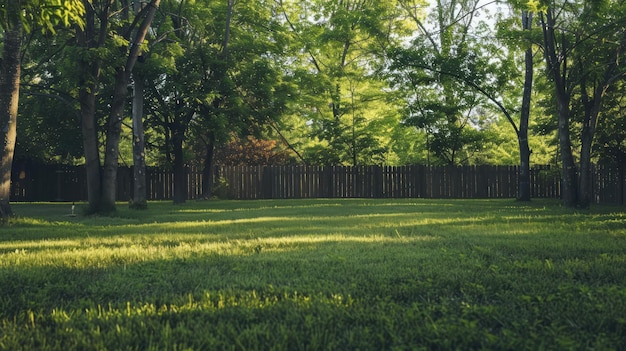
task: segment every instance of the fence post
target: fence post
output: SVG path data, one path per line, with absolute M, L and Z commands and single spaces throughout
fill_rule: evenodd
M 617 174 L 615 183 L 616 189 L 617 204 L 621 206 L 622 205 L 624 205 L 624 185 L 626 180 L 624 176 L 623 167 L 622 165 L 618 165 L 616 170 Z
M 324 197 L 330 198 L 334 197 L 334 186 L 333 181 L 334 183 L 333 170 L 333 166 L 323 166 L 324 181 L 325 185 Z
M 262 169 L 261 182 L 262 186 L 262 190 L 261 192 L 264 199 L 271 199 L 273 194 L 273 173 L 272 166 L 269 166 L 265 165 Z
M 383 193 L 383 184 L 382 167 L 378 165 L 374 165 L 376 166 L 372 166 L 373 172 L 373 183 L 374 187 L 373 192 L 373 197 L 376 198 L 381 198 Z

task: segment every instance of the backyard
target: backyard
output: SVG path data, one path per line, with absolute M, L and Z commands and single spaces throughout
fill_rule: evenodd
M 0 229 L 0 350 L 448 350 L 452 349 L 533 350 L 626 350 L 626 213 L 623 207 L 598 206 L 579 211 L 562 207 L 558 200 L 535 200 L 526 204 L 508 199 L 472 200 L 381 199 L 309 199 L 301 200 L 198 201 L 175 206 L 168 202 L 151 202 L 147 211 L 130 210 L 122 203 L 113 217 L 81 215 L 82 204 L 60 203 L 12 203 L 16 217 Z

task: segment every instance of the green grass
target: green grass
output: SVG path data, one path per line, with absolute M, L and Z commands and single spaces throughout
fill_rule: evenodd
M 347 200 L 231 201 L 190 202 L 181 206 L 150 202 L 148 211 L 133 211 L 120 204 L 114 217 L 69 216 L 71 204 L 12 204 L 18 217 L 0 229 L 0 350 L 406 350 L 490 349 L 495 350 L 626 350 L 626 215 L 624 208 L 596 207 L 582 212 L 561 208 L 556 201 L 536 200 L 530 203 L 517 203 L 511 200 Z

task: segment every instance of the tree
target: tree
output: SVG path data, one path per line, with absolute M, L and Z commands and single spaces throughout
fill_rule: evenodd
M 594 147 L 592 152 L 600 164 L 615 166 L 623 172 L 626 171 L 626 82 L 622 81 L 616 83 L 608 92 L 604 100 L 605 114 L 612 117 L 601 119 L 598 123 Z
M 205 100 L 199 107 L 200 114 L 192 122 L 191 135 L 196 141 L 200 140 L 205 147 L 203 167 L 203 198 L 211 198 L 213 154 L 225 145 L 232 135 L 242 138 L 261 138 L 265 131 L 272 130 L 284 112 L 287 104 L 293 94 L 292 84 L 285 78 L 283 56 L 286 39 L 284 29 L 275 17 L 276 9 L 275 2 L 252 1 L 227 2 L 226 21 L 221 49 L 214 61 L 209 61 L 208 70 L 213 73 L 213 80 L 206 85 L 214 92 L 213 98 Z
M 224 34 L 230 31 L 230 19 L 233 2 L 208 4 L 200 3 L 167 1 L 164 5 L 164 15 L 155 28 L 156 35 L 162 38 L 152 49 L 144 76 L 147 80 L 146 97 L 150 102 L 147 107 L 152 117 L 150 122 L 162 131 L 164 138 L 161 146 L 166 158 L 166 164 L 174 170 L 174 204 L 186 202 L 185 143 L 192 120 L 198 117 L 201 105 L 213 104 L 219 93 L 213 88 L 221 83 L 223 74 L 221 69 L 224 65 L 219 53 L 225 50 L 229 35 Z M 220 69 L 216 75 L 216 66 Z
M 602 113 L 603 101 L 610 87 L 616 82 L 626 76 L 626 70 L 621 64 L 621 59 L 626 49 L 626 27 L 622 24 L 626 9 L 622 3 L 603 1 L 561 4 L 550 1 L 545 4 L 540 19 L 544 39 L 543 46 L 547 72 L 553 85 L 558 125 L 559 149 L 561 157 L 562 177 L 561 193 L 564 205 L 568 207 L 588 207 L 592 201 L 591 160 L 594 138 Z M 580 125 L 580 136 L 578 140 L 580 145 L 579 166 L 576 165 L 573 149 L 572 127 Z
M 130 207 L 136 209 L 147 209 L 147 197 L 146 188 L 147 184 L 146 177 L 146 168 L 145 145 L 143 120 L 144 112 L 144 80 L 142 75 L 135 72 L 133 75 L 133 92 L 132 125 L 133 165 L 133 199 Z
M 136 62 L 160 0 L 153 0 L 130 21 L 130 10 L 128 1 L 117 2 L 104 0 L 91 2 L 84 0 L 86 9 L 85 28 L 77 30 L 76 41 L 78 50 L 79 94 L 88 189 L 89 213 L 110 212 L 115 210 L 118 157 L 122 122 L 126 106 L 127 88 L 133 68 Z M 104 166 L 101 171 L 99 144 L 97 135 L 96 98 L 99 88 L 102 69 L 109 69 L 114 78 L 114 88 L 108 117 L 105 126 Z M 105 59 L 110 59 L 111 66 L 105 65 Z M 118 25 L 117 31 L 111 29 L 113 25 Z
M 304 146 L 304 158 L 308 163 L 329 164 L 357 164 L 382 162 L 387 148 L 383 140 L 384 130 L 388 128 L 383 122 L 388 122 L 387 115 L 395 112 L 386 99 L 389 94 L 387 87 L 376 75 L 384 59 L 384 50 L 392 42 L 405 34 L 402 21 L 395 1 L 364 1 L 360 0 L 334 1 L 321 0 L 305 2 L 289 1 L 280 1 L 285 24 L 291 31 L 294 43 L 290 59 L 292 63 L 290 73 L 297 83 L 299 91 L 295 113 L 303 119 L 306 132 L 304 138 L 316 140 Z
M 150 59 L 151 74 L 145 74 L 149 81 L 146 92 L 151 102 L 147 105 L 154 118 L 151 122 L 163 131 L 165 136 L 163 146 L 169 166 L 173 167 L 175 180 L 174 203 L 183 203 L 186 199 L 185 166 L 189 161 L 189 146 L 202 144 L 204 174 L 203 197 L 210 198 L 212 156 L 215 149 L 227 141 L 232 134 L 256 134 L 265 127 L 265 122 L 279 117 L 289 94 L 289 84 L 283 82 L 281 70 L 276 61 L 284 45 L 280 27 L 272 17 L 272 1 L 260 6 L 258 1 L 225 1 L 210 3 L 166 3 L 167 15 L 156 29 L 157 36 L 168 36 L 171 40 L 163 40 L 153 50 L 161 53 L 157 59 Z M 163 64 L 163 69 L 156 68 L 159 63 Z
M 69 26 L 71 22 L 81 25 L 80 15 L 85 11 L 79 1 L 70 0 L 64 1 L 9 1 L 0 8 L 0 25 L 4 42 L 2 58 L 0 65 L 0 126 L 2 130 L 2 136 L 0 168 L 0 215 L 3 220 L 12 215 L 10 200 L 11 172 L 14 154 L 17 131 L 17 122 L 21 66 L 22 30 L 31 31 L 35 26 L 43 31 L 55 33 L 55 27 L 61 25 Z
M 425 131 L 427 135 L 426 147 L 441 159 L 453 164 L 455 154 L 469 148 L 479 151 L 484 143 L 498 141 L 486 135 L 480 121 L 471 122 L 471 127 L 459 116 L 462 111 L 483 111 L 490 106 L 495 107 L 497 112 L 504 116 L 515 133 L 518 146 L 520 170 L 519 174 L 518 200 L 530 200 L 530 151 L 528 135 L 533 77 L 533 39 L 531 29 L 532 17 L 528 11 L 522 11 L 522 32 L 515 30 L 515 25 L 508 19 L 499 21 L 498 41 L 490 38 L 491 29 L 482 22 L 472 23 L 490 3 L 480 5 L 474 1 L 442 1 L 435 11 L 435 25 L 429 25 L 416 10 L 420 8 L 409 1 L 402 1 L 403 6 L 423 36 L 414 41 L 414 47 L 392 51 L 392 69 L 397 72 L 394 78 L 399 86 L 409 91 L 406 123 Z M 518 47 L 527 47 L 524 54 L 523 91 L 519 90 Z M 434 87 L 438 88 L 429 97 L 427 92 Z M 513 117 L 519 110 L 519 120 Z M 510 44 L 503 51 L 502 44 Z
M 519 129 L 516 129 L 519 148 L 520 160 L 520 165 L 518 177 L 518 200 L 523 201 L 529 201 L 531 197 L 530 170 L 530 156 L 531 152 L 528 139 L 528 131 L 530 115 L 533 74 L 533 50 L 532 45 L 528 45 L 525 51 L 524 57 L 525 67 L 525 75 L 523 88 L 522 103 L 520 113 Z M 528 11 L 522 11 L 522 30 L 529 31 L 532 27 L 532 14 Z
M 485 24 L 477 19 L 482 8 L 478 1 L 440 0 L 429 17 L 424 17 L 422 13 L 423 5 L 409 0 L 402 0 L 400 3 L 408 17 L 413 20 L 417 33 L 410 46 L 392 48 L 390 54 L 392 78 L 396 87 L 406 93 L 405 123 L 427 133 L 426 148 L 435 155 L 439 163 L 452 164 L 468 162 L 474 153 L 480 151 L 489 140 L 479 130 L 487 110 L 481 108 L 485 103 L 484 99 L 495 100 L 491 89 L 484 83 L 494 68 L 493 59 L 500 56 L 489 47 L 494 45 L 487 41 L 489 30 Z
M 144 115 L 144 78 L 140 70 L 135 69 L 133 73 L 133 89 L 132 112 L 132 137 L 133 159 L 133 198 L 130 204 L 130 208 L 137 209 L 147 209 L 147 188 L 146 169 L 145 140 L 144 125 L 143 121 Z M 133 12 L 138 13 L 145 8 L 145 3 L 133 2 Z M 140 53 L 138 59 L 141 62 L 145 62 L 147 54 Z

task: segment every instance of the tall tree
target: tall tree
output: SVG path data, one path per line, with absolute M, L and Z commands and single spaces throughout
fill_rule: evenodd
M 0 72 L 0 125 L 3 128 L 2 157 L 0 168 L 0 214 L 3 219 L 13 214 L 9 203 L 10 198 L 11 173 L 17 129 L 16 128 L 19 93 L 20 70 L 21 28 L 21 24 L 19 21 L 4 31 L 4 47 Z M 9 11 L 20 11 L 21 9 L 9 9 Z
M 79 99 L 81 107 L 83 140 L 85 156 L 89 205 L 88 212 L 110 212 L 115 210 L 118 157 L 122 122 L 125 110 L 127 95 L 127 88 L 133 68 L 136 62 L 160 0 L 153 0 L 130 21 L 129 16 L 130 9 L 127 1 L 116 2 L 107 0 L 97 1 L 84 0 L 87 11 L 85 19 L 86 24 L 85 28 L 77 31 L 77 47 L 81 49 L 78 56 L 79 82 Z M 101 171 L 99 144 L 97 133 L 96 98 L 99 88 L 102 69 L 111 70 L 114 78 L 114 87 L 109 114 L 105 126 L 104 166 Z M 111 66 L 106 66 L 105 54 L 109 55 Z
M 0 9 L 0 26 L 4 43 L 2 58 L 0 65 L 0 126 L 2 130 L 2 139 L 0 159 L 0 215 L 3 220 L 12 215 L 10 204 L 10 196 L 11 174 L 17 131 L 17 124 L 21 63 L 22 36 L 23 30 L 29 31 L 35 28 L 54 33 L 56 26 L 61 25 L 69 26 L 71 20 L 81 26 L 80 15 L 84 10 L 80 2 L 71 0 L 61 2 L 55 1 L 7 1 Z
M 576 3 L 550 1 L 546 3 L 541 16 L 541 23 L 544 40 L 544 55 L 548 74 L 553 85 L 558 125 L 559 149 L 561 157 L 562 177 L 561 192 L 564 205 L 570 207 L 588 207 L 592 201 L 591 167 L 594 138 L 602 112 L 603 101 L 610 87 L 617 81 L 626 77 L 626 69 L 622 63 L 622 57 L 626 51 L 626 26 L 622 23 L 626 10 L 624 3 L 608 1 L 587 1 Z M 573 148 L 575 138 L 572 131 L 573 127 L 580 125 L 580 133 L 577 142 L 580 146 L 579 165 L 576 164 Z
M 482 137 L 465 138 L 460 118 L 454 116 L 474 105 L 466 103 L 475 101 L 477 111 L 484 111 L 484 107 L 493 106 L 504 116 L 514 131 L 517 139 L 520 166 L 518 200 L 530 200 L 530 152 L 528 134 L 533 76 L 533 42 L 531 32 L 532 17 L 528 11 L 522 11 L 522 35 L 508 18 L 499 21 L 499 32 L 498 36 L 488 35 L 493 30 L 483 22 L 472 23 L 490 3 L 456 1 L 442 2 L 436 10 L 434 25 L 423 19 L 416 10 L 420 8 L 408 0 L 402 0 L 403 7 L 416 24 L 421 36 L 415 43 L 415 47 L 393 52 L 393 68 L 403 73 L 395 79 L 410 90 L 407 112 L 409 124 L 425 130 L 427 134 L 427 148 L 432 149 L 435 155 L 451 162 L 455 151 L 462 151 L 466 141 L 482 144 L 489 140 L 481 130 Z M 524 55 L 524 69 L 521 73 L 517 66 L 519 47 L 526 47 Z M 467 128 L 470 135 L 478 135 L 472 129 L 479 127 L 480 123 L 473 122 L 471 128 Z M 438 88 L 430 99 L 426 92 L 434 86 Z M 519 121 L 514 117 L 515 111 L 519 111 Z M 508 49 L 502 50 L 502 44 L 509 44 Z M 481 95 L 483 99 L 478 99 L 475 94 Z M 471 98 L 466 102 L 464 96 Z M 520 85 L 521 75 L 524 81 Z M 526 8 L 525 4 L 517 6 Z M 523 84 L 523 90 L 518 88 Z
M 200 115 L 200 106 L 213 103 L 219 94 L 212 85 L 222 81 L 222 69 L 216 74 L 215 67 L 225 67 L 223 59 L 229 36 L 233 1 L 219 3 L 203 3 L 168 1 L 163 6 L 163 15 L 155 29 L 157 36 L 162 38 L 152 50 L 156 54 L 150 54 L 149 69 L 145 76 L 147 80 L 146 96 L 150 102 L 147 107 L 152 117 L 151 122 L 164 133 L 163 151 L 166 156 L 166 165 L 174 170 L 174 190 L 173 199 L 176 204 L 185 202 L 187 196 L 185 166 L 187 161 L 186 157 L 185 142 L 192 120 Z
M 522 103 L 520 113 L 520 118 L 519 127 L 517 131 L 520 159 L 520 165 L 518 177 L 518 200 L 523 201 L 529 201 L 531 197 L 530 168 L 530 157 L 531 151 L 529 146 L 528 133 L 531 105 L 531 100 L 533 76 L 534 69 L 533 64 L 533 51 L 532 44 L 527 44 L 528 46 L 525 51 L 524 57 L 525 67 L 525 75 L 523 88 Z M 526 10 L 522 12 L 522 29 L 525 31 L 530 31 L 532 27 L 532 13 Z
M 133 160 L 133 198 L 129 207 L 136 209 L 147 209 L 147 194 L 146 163 L 145 151 L 144 114 L 144 78 L 142 74 L 138 69 L 133 72 L 133 89 L 132 112 L 132 138 Z M 133 9 L 136 14 L 145 8 L 146 3 L 137 2 L 133 2 Z M 139 53 L 138 61 L 141 57 L 140 61 L 144 61 L 148 54 Z
M 132 132 L 133 158 L 133 198 L 130 207 L 136 209 L 147 209 L 147 190 L 145 146 L 143 118 L 144 114 L 144 79 L 142 75 L 135 72 L 133 76 Z

